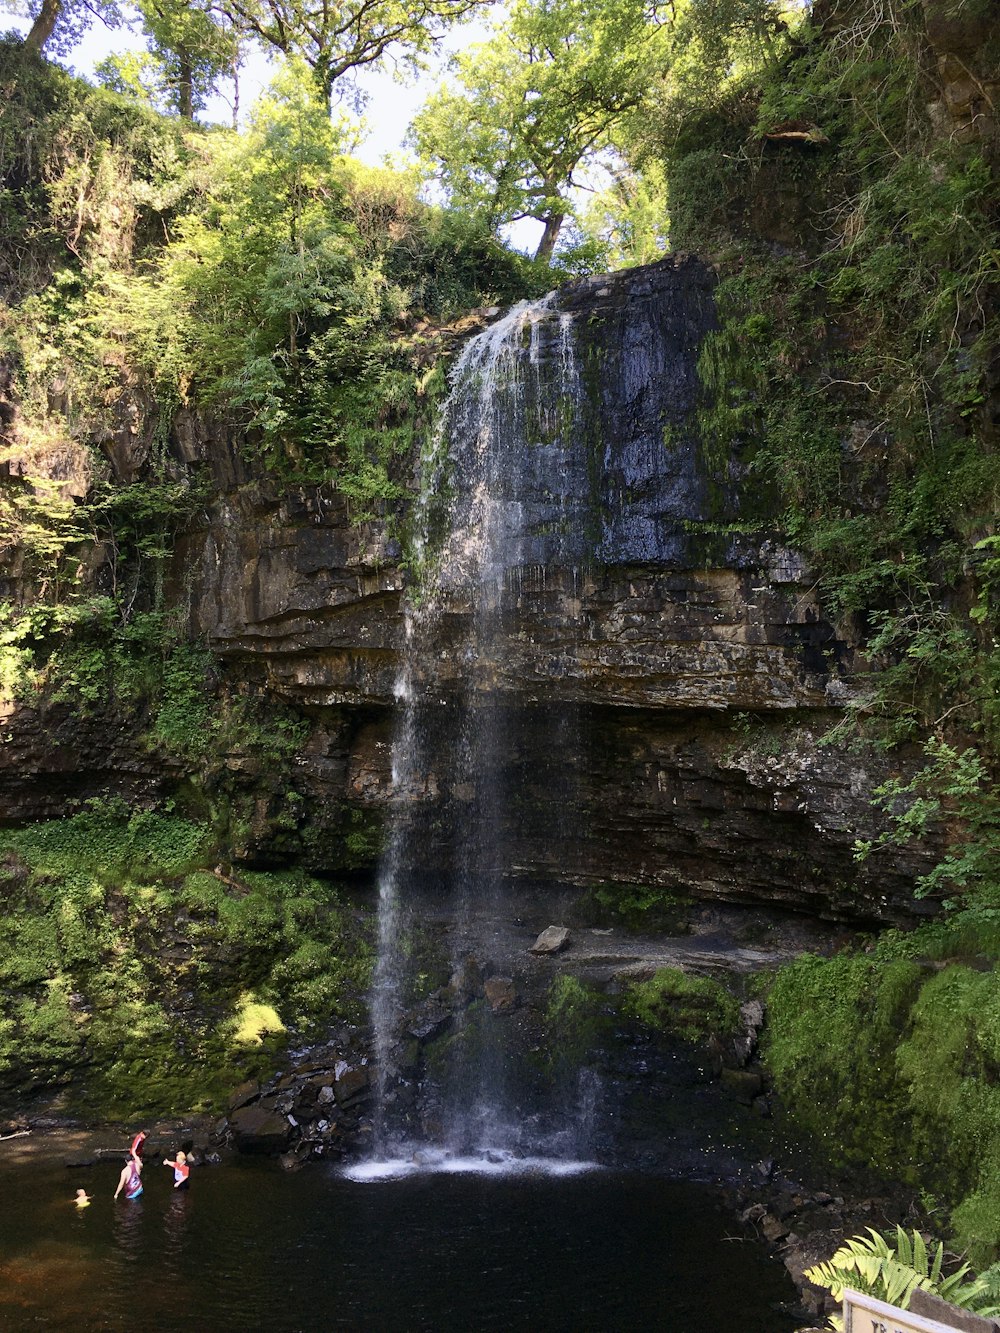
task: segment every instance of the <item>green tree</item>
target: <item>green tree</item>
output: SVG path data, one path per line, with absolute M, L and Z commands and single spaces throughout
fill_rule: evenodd
M 580 173 L 614 144 L 614 131 L 645 102 L 660 65 L 665 28 L 649 19 L 647 9 L 633 0 L 614 8 L 597 0 L 521 0 L 488 42 L 471 47 L 453 61 L 458 89 L 441 88 L 415 118 L 411 137 L 428 170 L 441 181 L 455 205 L 483 213 L 493 228 L 529 217 L 544 225 L 536 257 L 550 261 L 566 219 L 573 214 L 572 190 L 581 184 Z
M 481 0 L 371 0 L 214 0 L 214 8 L 231 22 L 237 30 L 259 41 L 264 47 L 307 62 L 326 105 L 331 101 L 334 85 L 344 76 L 395 55 L 414 59 L 430 50 L 450 24 L 468 14 Z
M 98 77 L 107 87 L 142 99 L 157 107 L 167 106 L 189 119 L 213 89 L 218 77 L 233 70 L 238 36 L 224 18 L 206 6 L 186 0 L 137 0 L 137 8 L 151 48 L 146 58 L 129 54 L 109 57 L 99 66 Z M 78 42 L 95 17 L 112 29 L 121 25 L 125 16 L 118 0 L 28 0 L 25 6 L 18 0 L 3 0 L 4 6 L 15 13 L 26 13 L 33 23 L 24 40 L 27 48 L 63 56 Z
M 9 12 L 29 17 L 32 21 L 32 25 L 25 37 L 25 45 L 40 53 L 44 48 L 62 55 L 76 44 L 95 17 L 112 29 L 121 25 L 122 13 L 117 0 L 25 0 L 4 0 L 4 6 Z
M 195 110 L 200 109 L 220 77 L 232 71 L 237 58 L 237 37 L 232 27 L 202 8 L 182 0 L 139 0 L 139 8 L 149 40 L 151 55 L 159 62 L 172 104 L 181 116 L 187 119 L 193 118 Z
M 167 0 L 145 0 L 142 6 L 149 47 L 147 51 L 112 54 L 94 67 L 98 81 L 112 91 L 133 97 L 161 111 L 174 111 L 189 121 L 202 109 L 221 77 L 235 74 L 239 59 L 239 43 L 234 30 L 220 26 L 204 11 Z

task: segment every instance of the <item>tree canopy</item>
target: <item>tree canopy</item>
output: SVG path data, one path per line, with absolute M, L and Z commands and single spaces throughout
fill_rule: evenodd
M 455 85 L 440 88 L 413 122 L 412 141 L 429 171 L 441 181 L 455 204 L 484 214 L 493 227 L 532 217 L 544 225 L 536 257 L 550 259 L 572 206 L 570 192 L 582 183 L 581 172 L 614 143 L 614 133 L 627 116 L 638 111 L 656 83 L 664 51 L 664 30 L 636 0 L 613 8 L 596 0 L 519 0 L 504 23 L 496 25 L 492 38 L 458 55 L 453 62 Z
M 237 41 L 247 39 L 283 56 L 301 59 L 311 70 L 319 93 L 328 105 L 338 81 L 359 70 L 390 58 L 414 61 L 434 47 L 450 24 L 464 17 L 485 0 L 280 0 L 135 0 L 159 73 L 176 91 L 176 109 L 190 116 L 200 96 L 218 74 L 231 68 Z M 32 49 L 64 53 L 76 42 L 95 17 L 114 28 L 125 20 L 118 0 L 12 0 L 2 1 L 12 12 L 26 11 L 33 23 L 24 41 Z M 117 78 L 127 86 L 131 70 L 134 91 L 143 85 L 142 75 L 135 61 L 117 62 Z
M 320 91 L 328 103 L 336 83 L 346 75 L 394 55 L 413 58 L 429 50 L 451 23 L 467 15 L 481 0 L 350 0 L 212 0 L 213 7 L 239 30 L 259 40 L 264 47 L 303 59 L 311 68 Z

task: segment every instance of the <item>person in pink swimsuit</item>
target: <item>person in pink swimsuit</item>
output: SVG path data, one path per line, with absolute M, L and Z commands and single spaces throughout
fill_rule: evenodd
M 124 1189 L 126 1199 L 132 1200 L 138 1198 L 144 1192 L 141 1180 L 142 1163 L 141 1158 L 130 1153 L 122 1169 L 117 1187 L 114 1194 L 115 1200 Z

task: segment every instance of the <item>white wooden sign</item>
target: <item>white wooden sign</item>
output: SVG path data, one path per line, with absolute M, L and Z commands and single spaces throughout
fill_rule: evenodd
M 955 1333 L 955 1327 L 943 1324 L 936 1320 L 923 1317 L 887 1304 L 870 1296 L 845 1289 L 843 1309 L 844 1333 Z

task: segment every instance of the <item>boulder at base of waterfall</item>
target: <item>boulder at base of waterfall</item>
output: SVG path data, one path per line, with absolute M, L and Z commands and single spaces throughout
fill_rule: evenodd
M 357 1101 L 361 1097 L 367 1094 L 369 1083 L 369 1071 L 365 1066 L 356 1069 L 347 1071 L 334 1082 L 334 1090 L 337 1103 L 342 1106 L 346 1106 Z
M 512 978 L 499 976 L 492 976 L 484 982 L 484 995 L 493 1013 L 498 1014 L 510 1012 L 516 1007 L 517 999 L 515 984 Z
M 242 1152 L 278 1152 L 286 1147 L 292 1130 L 285 1116 L 258 1105 L 239 1107 L 230 1117 L 230 1127 L 238 1149 Z
M 251 1080 L 242 1084 L 231 1093 L 228 1102 L 228 1111 L 231 1112 L 254 1101 L 260 1094 L 260 1086 L 257 1081 Z
M 568 928 L 560 926 L 549 926 L 540 934 L 529 952 L 538 955 L 554 954 L 561 951 L 568 945 L 570 938 L 570 933 Z

